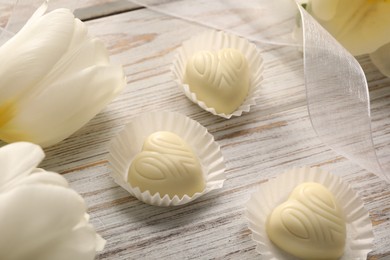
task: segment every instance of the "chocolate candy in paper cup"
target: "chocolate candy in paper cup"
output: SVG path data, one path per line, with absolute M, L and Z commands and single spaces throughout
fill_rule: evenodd
M 372 225 L 367 211 L 358 195 L 345 183 L 337 176 L 321 169 L 304 167 L 292 169 L 269 181 L 260 185 L 259 190 L 251 195 L 250 199 L 246 205 L 246 215 L 253 238 L 257 245 L 256 251 L 262 255 L 262 259 L 313 259 L 313 254 L 324 259 L 366 259 L 368 254 L 372 249 L 373 238 Z
M 259 51 L 254 44 L 240 37 L 220 31 L 211 31 L 191 38 L 183 43 L 179 49 L 171 68 L 174 80 L 183 91 L 188 98 L 205 110 L 215 115 L 228 119 L 234 116 L 241 116 L 243 112 L 249 112 L 252 105 L 255 105 L 255 100 L 259 93 L 263 77 L 263 60 Z
M 109 150 L 109 164 L 111 168 L 111 175 L 116 183 L 128 191 L 131 195 L 148 204 L 159 206 L 173 206 L 186 204 L 211 191 L 222 187 L 225 180 L 225 163 L 219 146 L 214 140 L 213 136 L 202 126 L 197 122 L 187 117 L 177 113 L 163 112 L 153 112 L 135 118 L 112 140 Z

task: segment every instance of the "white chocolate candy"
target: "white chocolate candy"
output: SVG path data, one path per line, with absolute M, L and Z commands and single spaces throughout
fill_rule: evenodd
M 209 107 L 215 109 L 217 113 L 222 113 L 229 114 L 234 112 L 244 101 L 247 96 L 249 88 L 249 72 L 247 60 L 241 52 L 235 49 L 227 48 L 217 52 L 205 51 L 199 51 L 192 56 L 187 63 L 184 82 L 189 85 L 190 90 L 196 94 L 198 100 L 204 102 Z
M 338 206 L 332 193 L 322 185 L 318 183 L 303 183 L 294 189 L 287 201 L 275 208 L 268 218 L 266 226 L 266 231 L 271 241 L 279 247 L 290 254 L 302 259 L 337 259 L 343 255 L 346 239 L 346 224 L 339 206 Z
M 168 194 L 171 199 L 176 195 L 181 199 L 185 194 L 191 196 L 198 192 L 202 192 L 205 187 L 205 182 L 202 173 L 201 166 L 195 154 L 185 141 L 175 134 L 167 131 L 160 131 L 152 134 L 145 140 L 142 151 L 134 158 L 129 169 L 128 180 L 129 184 L 133 187 L 138 187 L 142 192 L 149 190 L 152 195 L 159 192 L 161 197 Z

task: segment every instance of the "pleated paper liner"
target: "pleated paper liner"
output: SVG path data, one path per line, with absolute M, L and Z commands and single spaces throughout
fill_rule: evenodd
M 162 112 L 151 112 L 135 118 L 129 123 L 125 127 L 111 142 L 109 150 L 109 164 L 111 168 L 111 175 L 114 179 L 116 183 L 128 191 L 131 195 L 148 204 L 159 206 L 173 206 L 186 204 L 213 190 L 221 188 L 225 180 L 225 166 L 224 159 L 220 150 L 220 146 L 215 142 L 213 136 L 202 126 L 197 122 L 185 116 L 178 113 Z M 160 131 L 169 131 L 181 137 L 192 149 L 198 158 L 202 168 L 203 175 L 206 185 L 204 190 L 191 196 L 185 195 L 181 198 L 176 195 L 171 199 L 168 195 L 162 196 L 158 193 L 152 194 L 148 191 L 141 192 L 138 187 L 133 187 L 127 182 L 128 176 L 128 171 L 134 158 L 141 151 L 145 139 L 151 134 Z
M 246 217 L 248 221 L 249 228 L 252 232 L 252 238 L 257 244 L 256 251 L 263 256 L 261 259 L 273 260 L 280 259 L 297 259 L 286 253 L 271 242 L 266 233 L 266 222 L 267 218 L 275 208 L 287 200 L 293 189 L 300 184 L 306 182 L 316 182 L 321 184 L 327 188 L 334 196 L 338 204 L 342 209 L 346 223 L 347 231 L 347 237 L 344 254 L 340 259 L 342 260 L 359 259 L 366 259 L 368 254 L 372 249 L 374 239 L 371 222 L 368 212 L 364 207 L 363 202 L 353 190 L 337 176 L 330 173 L 319 168 L 300 168 L 290 170 L 271 180 L 265 183 L 261 184 L 258 191 L 252 194 L 250 199 L 246 205 Z
M 256 104 L 255 100 L 259 94 L 259 92 L 263 78 L 263 69 L 264 69 L 262 56 L 256 46 L 245 39 L 220 31 L 210 31 L 191 38 L 183 43 L 175 57 L 171 69 L 174 80 L 190 100 L 198 105 L 203 109 L 215 115 L 228 119 L 234 116 L 241 116 L 243 112 L 250 112 L 250 107 Z M 225 48 L 232 48 L 238 50 L 244 55 L 248 63 L 249 73 L 250 74 L 248 95 L 240 106 L 233 112 L 229 114 L 217 113 L 215 109 L 207 106 L 204 102 L 198 100 L 196 94 L 191 91 L 188 85 L 183 82 L 186 68 L 187 61 L 198 51 L 217 51 Z

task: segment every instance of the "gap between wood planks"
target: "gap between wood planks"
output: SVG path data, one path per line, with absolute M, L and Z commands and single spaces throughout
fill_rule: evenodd
M 129 1 L 125 0 L 117 0 L 115 1 L 106 3 L 88 7 L 77 9 L 74 12 L 76 17 L 83 21 L 89 21 L 95 19 L 101 18 L 122 13 L 137 10 L 145 8 L 135 4 Z

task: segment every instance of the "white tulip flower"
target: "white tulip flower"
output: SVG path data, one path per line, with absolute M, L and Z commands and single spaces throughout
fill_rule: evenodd
M 105 242 L 95 231 L 91 224 L 89 224 L 84 201 L 75 191 L 69 188 L 66 180 L 59 174 L 36 168 L 44 157 L 42 149 L 37 145 L 25 142 L 17 142 L 0 148 L 0 259 L 9 260 L 91 260 L 95 258 L 96 251 L 103 249 Z
M 85 124 L 105 107 L 113 98 L 117 96 L 126 84 L 126 80 L 121 65 L 110 65 L 108 52 L 101 41 L 89 35 L 85 25 L 72 14 L 70 10 L 64 9 L 58 9 L 46 14 L 47 4 L 44 4 L 38 9 L 21 30 L 3 45 L 0 50 L 0 139 L 7 142 L 24 141 L 32 142 L 45 147 L 58 143 L 69 136 Z
M 390 0 L 309 0 L 307 4 L 307 9 L 318 22 L 326 29 L 348 50 L 355 56 L 363 54 L 371 54 L 372 60 L 383 74 L 390 77 L 390 56 L 389 52 L 390 46 L 384 48 L 390 41 Z

